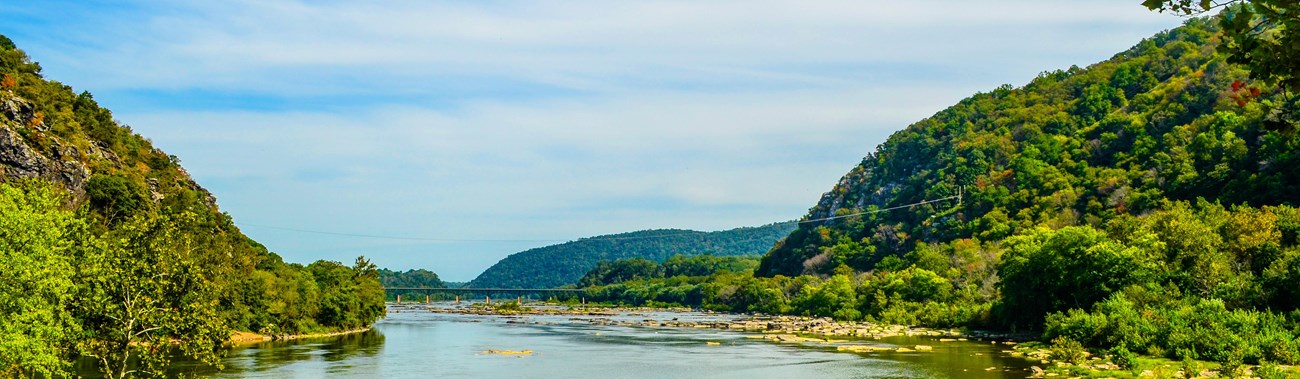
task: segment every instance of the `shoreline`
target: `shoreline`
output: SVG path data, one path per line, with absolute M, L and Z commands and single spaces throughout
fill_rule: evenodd
M 594 318 L 586 321 L 595 325 L 654 327 L 701 328 L 741 331 L 770 334 L 810 335 L 826 338 L 884 338 L 900 336 L 920 336 L 937 337 L 942 342 L 971 340 L 1004 343 L 1010 346 L 1036 339 L 1030 335 L 973 330 L 945 329 L 849 321 L 837 321 L 827 317 L 751 314 L 705 311 L 679 307 L 665 308 L 642 307 L 543 305 L 539 307 L 530 305 L 506 307 L 489 306 L 479 303 L 454 307 L 434 307 L 422 304 L 390 308 L 390 312 L 421 311 L 439 313 L 490 316 L 528 316 L 532 315 L 551 316 L 645 316 L 645 312 L 696 312 L 704 314 L 730 316 L 737 319 L 725 321 L 658 320 L 648 319 L 633 321 L 623 321 L 604 318 Z
M 281 341 L 287 341 L 303 339 L 320 338 L 332 337 L 360 333 L 372 330 L 373 326 L 369 326 L 361 328 L 321 333 L 296 334 L 274 335 L 265 335 L 251 332 L 241 331 L 234 331 L 231 336 L 226 342 L 226 346 L 239 346 L 255 344 L 266 342 Z

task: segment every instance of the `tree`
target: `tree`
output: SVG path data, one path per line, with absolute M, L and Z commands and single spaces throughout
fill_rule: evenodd
M 999 266 L 999 271 L 1003 279 L 1000 283 L 1007 320 L 1019 326 L 1040 327 L 1046 314 L 1071 309 L 1090 309 L 1093 305 L 1126 286 L 1148 279 L 1152 271 L 1146 252 L 1122 244 L 1108 237 L 1105 232 L 1086 226 L 1075 226 L 1054 230 L 1040 228 L 1026 235 L 1016 236 L 1006 240 L 1007 252 Z
M 60 209 L 66 197 L 50 185 L 32 182 L 20 185 L 0 184 L 0 377 L 56 377 L 66 369 L 79 328 L 64 305 L 71 299 L 74 289 L 70 251 L 79 248 L 84 238 L 85 226 L 72 212 Z
M 579 287 L 585 287 L 620 283 L 631 280 L 663 277 L 663 267 L 656 262 L 641 258 L 619 259 L 613 262 L 602 261 L 579 280 Z
M 383 316 L 385 311 L 384 304 L 385 292 L 379 280 L 379 274 L 374 264 L 362 257 L 358 257 L 353 267 L 348 267 L 339 262 L 320 260 L 306 267 L 314 276 L 320 292 L 319 312 L 316 316 L 316 320 L 320 325 L 331 328 L 354 329 L 368 326 L 375 320 Z
M 164 376 L 171 359 L 178 354 L 219 367 L 217 351 L 230 334 L 216 312 L 217 300 L 208 269 L 198 264 L 191 236 L 178 232 L 194 219 L 192 213 L 177 216 L 132 220 L 79 256 L 78 277 L 81 287 L 75 298 L 74 307 L 86 335 L 79 345 L 80 354 L 95 360 L 100 371 L 108 378 L 123 378 L 137 375 Z
M 858 302 L 852 280 L 848 275 L 834 275 L 824 282 L 803 287 L 797 297 L 791 301 L 794 308 L 802 310 L 805 315 L 829 316 L 842 320 L 857 320 L 862 318 L 861 312 L 857 310 Z
M 108 224 L 112 224 L 120 220 L 129 218 L 144 206 L 142 191 L 133 181 L 126 177 L 118 175 L 111 175 L 97 174 L 89 178 L 86 185 L 86 193 L 91 205 L 104 216 Z
M 1274 118 L 1268 120 L 1265 125 L 1275 129 L 1293 131 L 1300 122 L 1300 97 L 1294 96 L 1300 89 L 1300 40 L 1300 2 L 1293 0 L 1144 0 L 1143 5 L 1153 10 L 1173 12 L 1179 14 L 1193 16 L 1221 10 L 1218 17 L 1225 39 L 1218 49 L 1228 55 L 1229 62 L 1242 64 L 1250 70 L 1252 78 L 1270 85 L 1277 85 L 1281 91 L 1291 92 L 1275 110 Z

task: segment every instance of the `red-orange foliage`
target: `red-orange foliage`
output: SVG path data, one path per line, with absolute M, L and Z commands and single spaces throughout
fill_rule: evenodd
M 1236 79 L 1231 85 L 1231 93 L 1230 98 L 1233 99 L 1238 106 L 1244 106 L 1251 101 L 1261 96 L 1262 92 L 1258 87 L 1251 86 L 1247 87 L 1245 82 Z
M 35 112 L 34 117 L 27 122 L 27 127 L 32 128 L 37 126 L 43 124 L 43 120 L 44 116 L 42 112 Z

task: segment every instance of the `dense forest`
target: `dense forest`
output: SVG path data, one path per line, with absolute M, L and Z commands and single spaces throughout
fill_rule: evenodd
M 350 264 L 322 260 L 308 265 L 289 263 L 239 232 L 228 215 L 219 211 L 212 196 L 189 177 L 175 156 L 168 155 L 120 123 L 87 92 L 75 93 L 71 87 L 42 77 L 40 68 L 8 39 L 0 35 L 0 377 L 73 377 L 73 362 L 78 360 L 109 377 L 158 374 L 178 354 L 214 364 L 233 330 L 276 335 L 352 329 L 369 325 L 384 314 L 383 293 L 376 267 L 362 257 Z
M 758 255 L 770 249 L 776 241 L 794 229 L 794 222 L 712 232 L 669 229 L 641 231 L 585 238 L 561 244 L 532 249 L 508 256 L 486 270 L 466 286 L 476 288 L 551 288 L 576 284 L 582 276 L 600 262 L 628 258 L 641 258 L 659 262 L 675 255 L 708 255 L 721 256 Z
M 440 288 L 447 287 L 447 283 L 441 280 L 437 274 L 431 271 L 424 269 L 412 269 L 405 271 L 394 271 L 387 269 L 379 269 L 378 274 L 380 282 L 385 289 L 400 288 Z M 396 293 L 392 291 L 385 291 L 389 293 L 386 298 L 388 300 L 396 300 L 399 295 L 409 299 L 423 298 L 424 293 L 420 291 L 412 291 L 408 293 Z
M 1094 66 L 1043 73 L 1024 87 L 1005 86 L 974 96 L 894 134 L 839 181 L 805 217 L 805 222 L 765 256 L 754 275 L 725 271 L 702 277 L 636 279 L 588 289 L 595 298 L 635 303 L 662 302 L 733 311 L 814 315 L 911 325 L 978 328 L 1038 333 L 1047 341 L 1126 356 L 1136 354 L 1226 362 L 1226 368 L 1265 361 L 1300 364 L 1300 209 L 1300 137 L 1279 127 L 1296 98 L 1283 84 L 1254 79 L 1245 67 L 1229 61 L 1217 21 L 1195 18 Z

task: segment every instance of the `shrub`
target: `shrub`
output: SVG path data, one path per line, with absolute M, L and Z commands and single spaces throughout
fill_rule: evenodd
M 1255 370 L 1254 375 L 1262 379 L 1285 379 L 1289 377 L 1288 372 L 1275 363 L 1266 361 L 1262 361 L 1260 366 Z
M 1127 370 L 1134 370 L 1137 366 L 1137 355 L 1121 345 L 1110 350 L 1110 353 L 1112 362 L 1121 368 Z
M 1099 314 L 1089 313 L 1079 309 L 1072 309 L 1064 313 L 1058 312 L 1049 314 L 1045 321 L 1043 339 L 1052 340 L 1059 337 L 1064 337 L 1076 341 L 1084 342 L 1090 345 L 1096 346 L 1099 335 L 1107 331 L 1108 327 L 1106 314 Z
M 1079 342 L 1064 336 L 1060 336 L 1052 340 L 1049 350 L 1052 359 L 1073 364 L 1078 364 L 1083 362 L 1087 356 L 1087 352 Z

